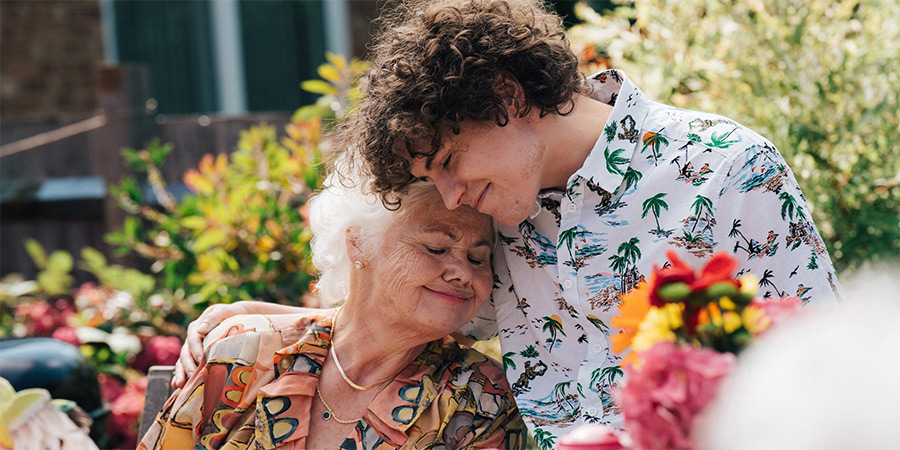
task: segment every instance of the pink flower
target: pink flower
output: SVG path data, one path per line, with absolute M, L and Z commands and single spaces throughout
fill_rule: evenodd
M 172 336 L 153 336 L 143 345 L 143 349 L 135 358 L 131 365 L 136 369 L 145 372 L 153 365 L 173 365 L 178 359 L 182 344 L 179 338 Z
M 710 349 L 685 346 L 680 347 L 670 342 L 661 342 L 641 353 L 642 363 L 638 366 L 625 366 L 627 382 L 616 398 L 624 415 L 625 426 L 638 448 L 691 448 L 690 433 L 693 421 L 715 395 L 722 379 L 731 372 L 737 360 L 732 353 L 719 353 Z
M 561 437 L 556 450 L 615 450 L 624 449 L 627 447 L 622 443 L 623 437 L 622 432 L 614 428 L 605 425 L 597 424 L 584 424 L 571 431 Z
M 68 326 L 64 326 L 54 330 L 51 336 L 54 339 L 62 341 L 68 343 L 77 347 L 81 345 L 74 328 Z
M 55 329 L 67 325 L 69 317 L 75 313 L 73 305 L 68 301 L 64 299 L 58 299 L 54 301 L 42 301 L 29 304 L 19 305 L 16 309 L 16 316 L 25 316 L 27 327 L 27 333 L 30 335 L 45 336 L 50 336 Z
M 135 381 L 129 381 L 126 385 L 124 391 L 111 403 L 107 427 L 111 441 L 116 443 L 117 448 L 133 448 L 137 446 L 139 422 L 143 407 L 143 403 L 147 384 L 147 377 L 145 376 Z
M 102 373 L 98 375 L 98 380 L 101 390 L 101 398 L 104 403 L 112 403 L 117 398 L 124 393 L 125 388 L 123 382 L 117 376 Z
M 778 323 L 802 310 L 802 301 L 797 297 L 784 297 L 778 298 L 773 297 L 769 298 L 754 298 L 751 303 L 751 306 L 757 307 L 763 310 L 766 316 L 774 323 Z

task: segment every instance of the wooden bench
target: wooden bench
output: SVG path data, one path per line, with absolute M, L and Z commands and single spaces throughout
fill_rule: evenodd
M 171 381 L 174 375 L 174 366 L 151 366 L 148 372 L 148 381 L 140 423 L 139 434 L 139 438 L 143 437 L 173 391 L 171 385 Z

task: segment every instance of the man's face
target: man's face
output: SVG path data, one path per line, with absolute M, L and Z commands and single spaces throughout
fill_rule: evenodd
M 413 177 L 431 179 L 436 185 L 448 209 L 454 209 L 462 205 L 467 205 L 483 213 L 491 215 L 501 224 L 514 227 L 529 217 L 542 184 L 545 146 L 525 119 L 513 117 L 504 128 L 492 123 L 462 122 L 460 134 L 447 136 L 438 152 L 429 162 L 424 156 L 410 160 Z

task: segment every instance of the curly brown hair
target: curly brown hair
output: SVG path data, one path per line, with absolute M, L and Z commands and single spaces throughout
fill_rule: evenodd
M 373 64 L 363 83 L 366 95 L 351 118 L 334 129 L 336 140 L 352 148 L 354 153 L 349 160 L 366 162 L 361 169 L 374 177 L 374 187 L 387 205 L 398 205 L 393 193 L 401 190 L 413 180 L 409 167 L 409 158 L 434 157 L 446 133 L 459 134 L 462 121 L 492 121 L 503 127 L 509 122 L 508 105 L 513 104 L 520 118 L 536 108 L 541 114 L 568 114 L 574 106 L 572 95 L 586 88 L 578 71 L 578 62 L 567 41 L 560 17 L 553 13 L 539 0 L 411 0 L 387 9 L 377 23 L 381 30 L 370 50 Z M 497 84 L 510 77 L 521 86 L 525 99 L 524 106 L 500 91 Z

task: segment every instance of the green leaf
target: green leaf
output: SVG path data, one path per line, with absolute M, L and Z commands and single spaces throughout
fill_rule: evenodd
M 181 219 L 180 221 L 180 225 L 188 229 L 197 230 L 201 230 L 206 228 L 209 224 L 206 218 L 201 216 L 188 216 Z
M 324 81 L 320 80 L 308 80 L 301 83 L 301 88 L 306 91 L 313 93 L 324 95 L 336 95 L 339 91 L 335 87 L 328 83 Z
M 39 269 L 44 269 L 47 264 L 47 259 L 46 252 L 38 241 L 31 238 L 27 238 L 24 243 L 26 251 Z
M 213 229 L 203 233 L 194 241 L 193 250 L 196 253 L 201 253 L 217 245 L 221 244 L 228 238 L 228 234 L 224 231 L 219 229 Z
M 332 83 L 337 83 L 341 80 L 341 76 L 334 66 L 327 64 L 323 64 L 318 67 L 317 72 L 321 78 L 328 81 Z
M 73 266 L 73 258 L 69 253 L 62 250 L 56 250 L 49 255 L 46 269 L 47 271 L 59 274 L 66 274 L 72 270 Z

